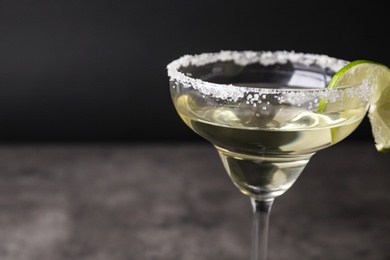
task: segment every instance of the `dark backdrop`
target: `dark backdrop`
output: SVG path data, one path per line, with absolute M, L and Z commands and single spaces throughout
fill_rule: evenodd
M 379 5 L 344 3 L 309 1 L 305 3 L 294 1 L 161 1 L 134 0 L 130 1 L 84 1 L 0 0 L 0 142 L 157 142 L 201 141 L 199 137 L 193 133 L 182 123 L 174 110 L 169 95 L 166 65 L 171 61 L 185 54 L 225 50 L 290 50 L 326 54 L 347 60 L 368 59 L 390 64 L 387 16 L 381 14 L 387 9 Z M 367 119 L 351 139 L 372 138 L 369 124 Z

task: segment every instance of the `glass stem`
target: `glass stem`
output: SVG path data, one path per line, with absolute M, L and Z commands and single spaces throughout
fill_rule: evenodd
M 251 260 L 267 260 L 268 235 L 269 219 L 271 209 L 274 199 L 261 200 L 257 200 L 251 197 L 251 201 L 253 209 L 252 237 Z

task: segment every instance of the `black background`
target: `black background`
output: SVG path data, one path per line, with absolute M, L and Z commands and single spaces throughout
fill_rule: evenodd
M 390 65 L 388 30 L 389 22 L 383 6 L 369 2 L 360 6 L 357 2 L 289 1 L 168 1 L 58 1 L 0 0 L 0 142 L 172 142 L 203 141 L 183 124 L 174 110 L 169 94 L 166 64 L 182 55 L 223 50 L 290 50 L 324 54 L 348 60 L 369 59 Z M 372 138 L 370 126 L 367 119 L 352 136 L 351 140 Z

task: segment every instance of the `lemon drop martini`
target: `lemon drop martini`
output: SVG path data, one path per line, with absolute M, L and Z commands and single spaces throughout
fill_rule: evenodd
M 366 116 L 368 111 L 373 127 L 373 131 L 378 150 L 385 151 L 389 148 L 388 122 L 382 117 L 388 117 L 388 107 L 378 93 L 389 93 L 389 70 L 386 66 L 366 61 L 350 62 L 325 55 L 301 53 L 290 51 L 223 51 L 219 52 L 183 56 L 167 65 L 170 82 L 170 91 L 174 106 L 181 118 L 191 129 L 214 145 L 232 182 L 241 192 L 249 197 L 253 208 L 251 260 L 263 260 L 267 258 L 268 223 L 273 200 L 288 190 L 298 178 L 313 155 L 320 150 L 338 143 L 352 133 Z

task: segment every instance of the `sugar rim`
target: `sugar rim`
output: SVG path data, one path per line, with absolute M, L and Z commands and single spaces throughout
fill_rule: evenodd
M 190 65 L 195 66 L 202 66 L 221 61 L 232 61 L 239 65 L 244 66 L 250 64 L 259 63 L 263 65 L 270 65 L 278 63 L 282 64 L 288 61 L 305 65 L 316 65 L 324 68 L 328 68 L 336 72 L 349 63 L 348 61 L 321 54 L 306 53 L 291 51 L 235 51 L 223 50 L 219 52 L 212 52 L 193 55 L 185 55 L 173 61 L 167 65 L 167 70 L 170 80 L 186 88 L 193 88 L 205 95 L 220 99 L 235 101 L 249 93 L 268 94 L 293 93 L 316 94 L 322 94 L 329 97 L 330 92 L 340 92 L 340 88 L 335 89 L 325 88 L 320 89 L 316 88 L 308 88 L 297 90 L 287 89 L 267 89 L 238 86 L 231 84 L 220 84 L 204 81 L 200 79 L 191 77 L 179 71 L 180 67 L 186 67 Z

